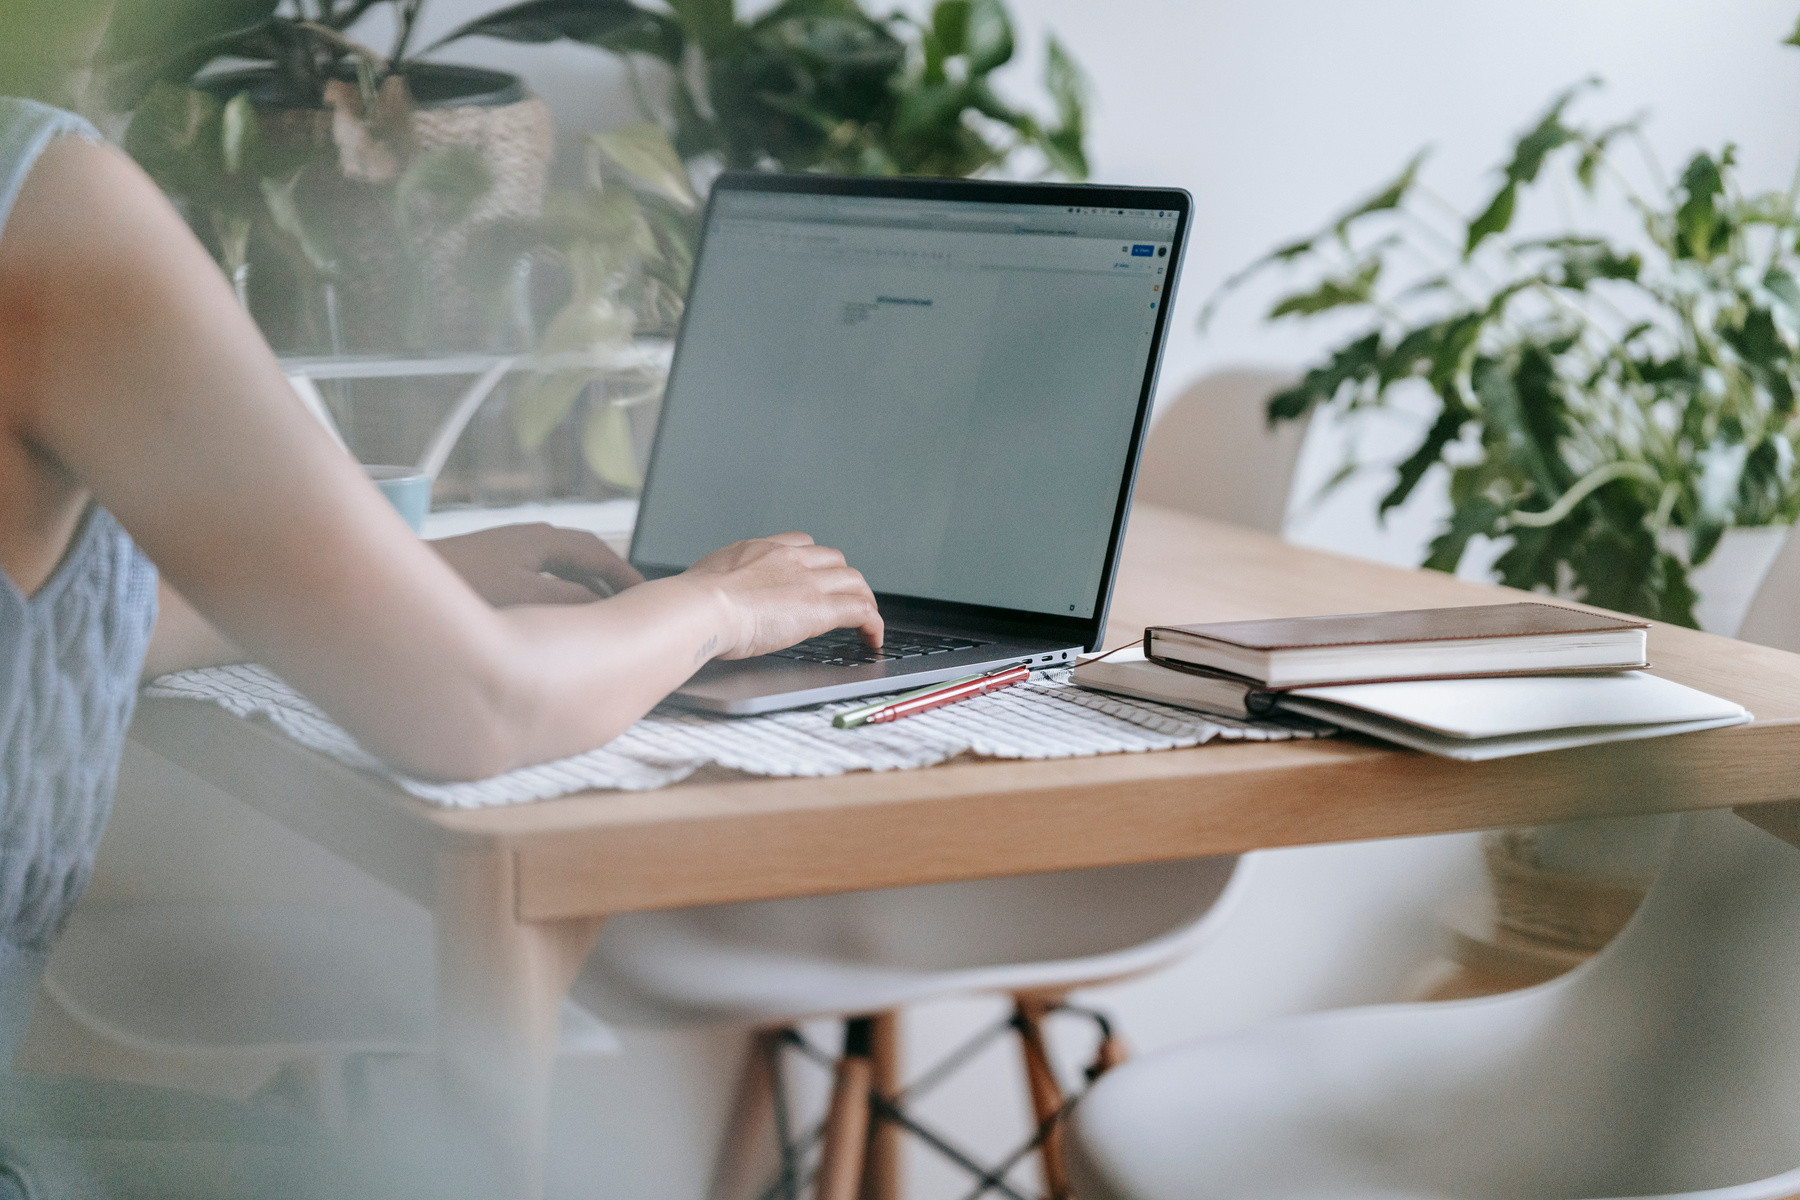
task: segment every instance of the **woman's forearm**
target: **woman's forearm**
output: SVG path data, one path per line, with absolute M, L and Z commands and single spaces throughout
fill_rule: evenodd
M 503 615 L 518 636 L 518 657 L 512 665 L 524 702 L 511 767 L 572 754 L 606 743 L 625 730 L 718 653 L 727 638 L 728 609 L 724 598 L 707 585 L 683 575 L 642 584 L 606 601 L 579 607 L 532 607 L 507 610 Z

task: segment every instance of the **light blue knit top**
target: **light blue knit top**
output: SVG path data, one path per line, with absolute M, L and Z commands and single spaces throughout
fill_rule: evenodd
M 91 872 L 94 853 L 110 808 L 122 747 L 156 610 L 156 570 L 108 513 L 91 507 L 53 575 L 29 598 L 0 572 L 0 1071 L 7 1070 L 22 1034 L 49 949 Z M 36 103 L 0 98 L 0 236 L 26 174 L 48 142 L 60 135 L 97 136 L 86 121 Z

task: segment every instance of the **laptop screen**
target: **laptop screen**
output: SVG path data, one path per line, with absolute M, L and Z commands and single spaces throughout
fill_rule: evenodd
M 1162 310 L 1175 270 L 1179 213 L 1170 210 L 720 189 L 713 198 L 633 545 L 637 562 L 678 568 L 733 540 L 797 529 L 843 551 L 876 592 L 1079 619 L 1096 616 Z

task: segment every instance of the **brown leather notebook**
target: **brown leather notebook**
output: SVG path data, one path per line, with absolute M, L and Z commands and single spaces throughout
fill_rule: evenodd
M 1623 670 L 1647 667 L 1647 622 L 1610 617 L 1553 604 L 1522 602 L 1513 604 L 1157 627 L 1145 630 L 1145 654 L 1151 658 L 1230 672 L 1273 687 L 1405 679 Z

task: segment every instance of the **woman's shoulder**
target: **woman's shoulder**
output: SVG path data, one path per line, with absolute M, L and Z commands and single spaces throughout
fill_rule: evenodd
M 0 228 L 2 228 L 26 176 L 46 146 L 58 136 L 72 135 L 95 141 L 100 140 L 99 134 L 90 123 L 78 115 L 34 101 L 0 96 Z
M 90 122 L 77 114 L 32 100 L 0 95 L 0 146 L 49 138 L 65 134 L 75 134 L 97 140 L 99 135 Z

